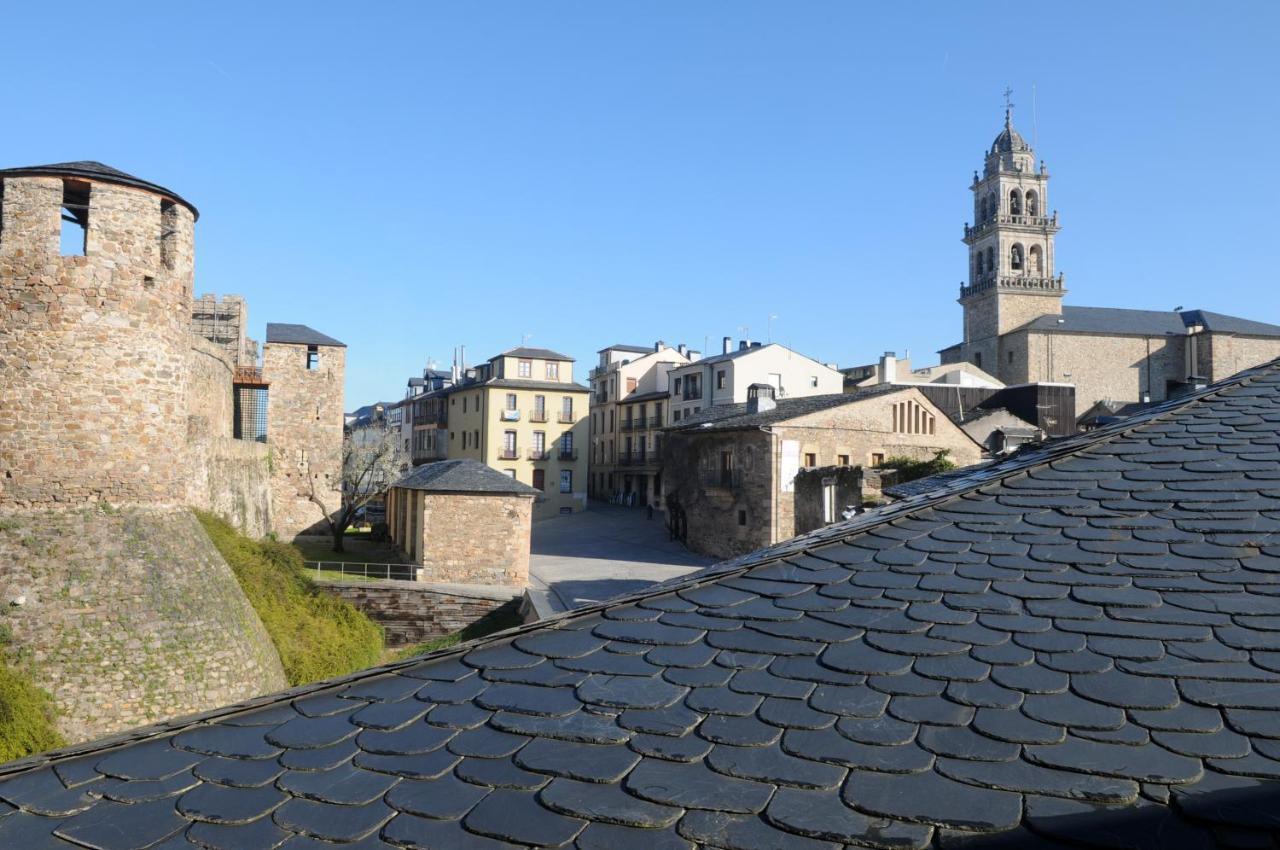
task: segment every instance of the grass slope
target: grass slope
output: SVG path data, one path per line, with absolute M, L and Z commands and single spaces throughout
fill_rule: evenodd
M 342 675 L 374 665 L 380 660 L 383 645 L 381 628 L 348 603 L 320 591 L 305 577 L 302 555 L 294 546 L 271 540 L 254 541 L 241 535 L 225 521 L 211 514 L 197 511 L 197 516 L 211 539 L 233 570 L 242 588 L 267 630 L 279 654 L 287 677 L 292 686 Z
M 492 633 L 522 624 L 518 602 L 512 602 L 495 609 L 458 632 L 439 637 L 395 652 L 395 659 L 407 659 L 421 654 L 485 636 Z

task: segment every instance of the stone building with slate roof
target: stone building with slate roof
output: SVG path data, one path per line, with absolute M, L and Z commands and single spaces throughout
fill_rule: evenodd
M 422 464 L 391 486 L 387 498 L 387 519 L 391 540 L 403 550 L 411 563 L 424 566 L 419 578 L 426 581 L 471 584 L 491 584 L 522 587 L 528 583 L 533 504 L 541 492 L 474 459 L 454 459 Z
M 1004 127 L 986 155 L 982 174 L 973 173 L 974 225 L 965 224 L 963 240 L 969 249 L 968 279 L 960 288 L 964 332 L 962 341 L 939 352 L 943 364 L 969 362 L 1010 385 L 1032 383 L 1067 383 L 1076 386 L 1077 418 L 1098 402 L 1157 402 L 1280 356 L 1280 326 L 1201 310 L 1156 311 L 1064 305 L 1065 276 L 1055 272 L 1055 238 L 1060 226 L 1056 209 L 1050 213 L 1047 168 L 1016 129 L 1007 110 Z
M 0 846 L 44 850 L 222 848 L 575 848 L 579 850 L 839 850 L 843 848 L 1275 848 L 1280 815 L 1280 362 L 1271 362 L 1118 423 L 995 463 L 951 485 L 632 595 L 384 667 L 0 767 Z

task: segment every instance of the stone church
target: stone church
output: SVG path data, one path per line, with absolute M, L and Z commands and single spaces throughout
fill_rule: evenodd
M 1280 356 L 1280 326 L 1201 310 L 1161 311 L 1063 305 L 1065 278 L 1056 269 L 1054 239 L 1060 227 L 1057 210 L 1050 212 L 1048 193 L 1049 171 L 1012 124 L 1011 110 L 1006 110 L 1005 124 L 986 156 L 982 174 L 973 173 L 974 225 L 965 224 L 963 241 L 969 248 L 968 282 L 961 285 L 959 301 L 963 309 L 963 341 L 940 352 L 942 363 L 969 362 L 1011 385 L 1037 382 L 1074 384 L 1078 417 L 1098 403 L 1156 402 Z

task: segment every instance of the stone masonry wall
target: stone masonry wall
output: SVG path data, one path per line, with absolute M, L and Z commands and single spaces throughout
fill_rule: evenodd
M 326 591 L 351 603 L 384 628 L 386 643 L 390 647 L 410 645 L 461 630 L 492 611 L 505 605 L 516 606 L 520 593 L 514 588 L 467 587 L 460 585 L 426 585 L 407 582 L 380 582 L 319 582 Z
M 1280 357 L 1280 339 L 1270 338 L 1235 336 L 1222 333 L 1211 333 L 1200 335 L 1200 362 L 1208 361 L 1209 368 L 1200 372 L 1201 377 L 1207 378 L 1210 382 L 1222 380 L 1246 369 Z
M 189 308 L 192 274 L 192 213 L 180 204 L 174 210 L 171 263 L 161 262 L 161 197 L 149 192 L 102 183 L 91 184 L 86 256 L 61 256 L 59 237 L 63 180 L 51 177 L 17 177 L 5 179 L 0 238 L 0 478 L 0 506 L 66 505 L 92 501 L 178 503 L 183 496 L 183 482 Z
M 420 535 L 421 564 L 427 567 L 429 581 L 523 587 L 528 583 L 533 497 L 501 494 L 465 494 L 420 492 L 422 507 L 422 524 L 414 528 Z
M 328 529 L 323 512 L 308 496 L 313 486 L 329 513 L 336 512 L 341 504 L 341 490 L 344 415 L 343 402 L 345 347 L 320 346 L 319 369 L 307 370 L 307 345 L 268 343 L 263 347 L 263 377 L 271 383 L 268 393 L 268 442 L 272 455 L 272 511 L 275 530 L 282 539 L 290 540 L 300 534 L 327 534 Z
M 288 686 L 272 643 L 230 570 L 188 509 L 135 507 L 111 508 L 105 504 L 58 511 L 0 511 L 0 622 L 13 634 L 9 661 L 29 667 L 37 683 L 51 693 L 60 712 L 59 727 L 70 741 L 82 741 L 170 717 L 206 710 Z
M 186 503 L 220 515 L 248 537 L 259 538 L 272 531 L 270 448 L 264 443 L 233 439 L 233 361 L 226 350 L 204 339 L 192 336 L 191 341 L 188 391 Z
M 1140 402 L 1144 391 L 1150 391 L 1150 401 L 1162 401 L 1167 397 L 1166 380 L 1181 381 L 1185 376 L 1184 336 L 1106 336 L 1086 334 L 1060 334 L 1028 333 L 1027 337 L 1029 380 L 1034 381 L 1071 383 L 1075 385 L 1076 413 L 1077 418 L 1098 401 L 1106 399 L 1121 402 Z

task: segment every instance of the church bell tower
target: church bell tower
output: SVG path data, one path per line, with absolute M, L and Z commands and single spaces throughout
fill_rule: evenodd
M 1004 364 L 999 337 L 1044 315 L 1060 315 L 1065 282 L 1061 273 L 1055 276 L 1054 239 L 1059 227 L 1056 211 L 1049 215 L 1047 188 L 1049 174 L 1042 161 L 1037 169 L 1034 150 L 1012 125 L 1012 107 L 1006 91 L 1005 125 L 986 155 L 982 176 L 975 172 L 973 181 L 974 225 L 965 224 L 963 241 L 969 248 L 968 282 L 961 284 L 959 301 L 964 311 L 963 359 L 1007 382 L 1026 379 Z

